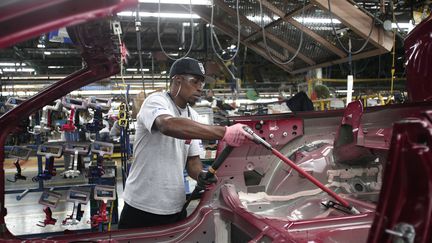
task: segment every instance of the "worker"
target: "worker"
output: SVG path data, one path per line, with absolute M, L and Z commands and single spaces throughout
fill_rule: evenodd
M 136 132 L 134 146 L 134 161 L 130 169 L 123 194 L 124 206 L 120 218 L 118 228 L 121 229 L 143 227 L 174 223 L 186 218 L 186 212 L 182 210 L 185 200 L 184 176 L 183 172 L 185 168 L 191 178 L 195 178 L 198 184 L 203 186 L 210 185 L 218 180 L 214 177 L 206 178 L 199 156 L 202 148 L 201 139 L 210 140 L 223 140 L 230 146 L 240 146 L 250 135 L 243 130 L 243 124 L 236 124 L 228 127 L 208 125 L 197 122 L 198 114 L 188 103 L 195 103 L 200 97 L 207 77 L 203 64 L 192 58 L 183 58 L 174 62 L 170 70 L 170 87 L 168 92 L 159 92 L 152 94 L 145 99 L 137 116 Z

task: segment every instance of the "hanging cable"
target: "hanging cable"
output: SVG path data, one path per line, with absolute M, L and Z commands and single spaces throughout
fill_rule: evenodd
M 345 46 L 342 43 L 338 35 L 337 35 L 335 27 L 333 21 L 333 14 L 331 10 L 331 7 L 330 0 L 328 0 L 328 6 L 330 18 L 331 25 L 334 35 L 335 35 L 338 42 L 345 52 L 350 53 L 355 55 L 356 54 L 360 53 L 365 48 L 369 41 L 375 24 L 375 17 L 372 17 L 372 22 L 370 31 L 365 41 L 359 50 L 352 52 L 352 50 L 347 50 Z M 376 13 L 375 14 L 376 16 Z
M 391 83 L 390 92 L 390 96 L 388 100 L 388 103 L 390 103 L 390 101 L 393 96 L 394 83 L 395 75 L 395 63 L 396 39 L 396 30 L 394 30 L 393 41 L 392 59 L 391 76 Z
M 389 3 L 390 3 L 390 7 L 392 12 L 392 17 L 393 21 L 395 24 L 397 28 L 398 32 L 402 33 L 403 32 L 399 26 L 399 24 L 397 20 L 396 21 L 396 17 L 394 11 L 394 7 L 393 0 L 390 0 Z M 403 37 L 401 37 L 403 41 L 406 38 L 402 36 Z
M 237 55 L 240 49 L 241 26 L 240 22 L 239 5 L 239 0 L 236 0 L 236 7 L 237 27 L 237 49 L 232 57 L 227 59 L 223 59 L 218 53 L 215 48 L 213 38 L 215 38 L 220 49 L 224 50 L 221 46 L 217 36 L 214 30 L 213 19 L 214 21 L 214 3 L 212 0 L 210 28 L 211 35 L 210 39 L 211 41 L 211 45 L 214 52 L 221 61 L 232 61 Z
M 387 101 L 387 105 L 388 104 L 392 101 L 394 89 L 395 71 L 395 64 L 396 46 L 396 35 L 397 31 L 401 32 L 401 31 L 395 17 L 393 2 L 394 1 L 390 0 L 390 5 L 392 12 L 392 16 L 393 20 L 396 24 L 397 28 L 397 30 L 393 30 L 393 41 L 392 58 L 391 77 L 391 84 L 390 91 L 390 95 Z
M 374 18 L 375 18 L 376 23 L 383 25 L 385 23 L 382 20 L 377 17 L 377 14 L 373 14 L 371 13 L 366 9 L 352 0 L 346 0 L 355 6 L 357 8 L 361 10 L 368 15 Z M 404 38 L 399 32 L 395 34 L 399 37 L 403 40 L 404 40 Z M 383 7 L 382 5 L 381 7 Z
M 349 38 L 348 46 L 349 48 L 348 58 L 349 68 L 349 74 L 352 75 L 353 75 L 352 59 L 352 45 L 351 38 Z
M 303 43 L 303 37 L 304 33 L 305 32 L 301 31 L 300 42 L 298 47 L 296 51 L 292 57 L 287 61 L 285 62 L 281 62 L 277 60 L 271 55 L 267 42 L 266 38 L 265 29 L 263 18 L 263 9 L 261 0 L 257 0 L 259 1 L 260 11 L 261 21 L 261 25 L 263 40 L 265 48 L 266 51 L 268 56 L 272 59 L 272 61 L 277 63 L 281 65 L 283 65 L 287 64 L 291 62 L 296 58 L 299 53 L 300 50 Z M 302 15 L 302 20 L 301 25 L 302 23 L 302 30 L 304 26 L 304 21 L 305 17 L 304 13 L 306 0 L 303 0 Z
M 143 62 L 142 56 L 141 41 L 141 23 L 139 11 L 140 10 L 139 5 L 140 7 L 140 3 L 138 3 L 138 5 L 135 17 L 136 17 L 135 22 L 135 26 L 137 42 L 137 48 L 139 59 L 140 71 L 141 75 L 141 79 L 143 88 L 144 95 L 145 97 L 146 91 L 144 79 Z
M 117 35 L 119 44 L 120 56 L 120 76 L 122 81 L 122 85 L 119 85 L 116 81 L 116 85 L 119 87 L 124 87 L 125 91 L 127 87 L 127 85 L 124 78 L 124 70 L 123 59 L 126 60 L 126 47 L 123 48 L 123 44 L 120 32 L 118 32 Z M 124 95 L 125 100 L 126 104 L 128 102 L 127 97 L 126 91 Z
M 163 53 L 170 59 L 175 61 L 176 60 L 182 59 L 188 56 L 188 55 L 192 49 L 192 48 L 194 41 L 194 24 L 192 14 L 192 0 L 188 0 L 190 1 L 189 10 L 191 26 L 191 42 L 188 50 L 186 54 L 178 59 L 170 57 L 165 51 L 161 42 L 160 35 L 160 19 L 161 9 L 160 11 L 161 0 L 159 0 L 158 3 L 158 7 L 157 26 L 157 36 L 158 42 Z

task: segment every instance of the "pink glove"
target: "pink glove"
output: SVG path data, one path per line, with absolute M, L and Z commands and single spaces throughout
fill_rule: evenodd
M 252 136 L 246 132 L 243 128 L 246 125 L 239 123 L 236 124 L 231 126 L 227 126 L 226 129 L 223 139 L 227 144 L 234 147 L 238 147 L 244 143 L 246 138 L 252 139 Z

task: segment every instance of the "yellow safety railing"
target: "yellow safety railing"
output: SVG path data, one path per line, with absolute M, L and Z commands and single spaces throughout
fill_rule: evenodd
M 353 97 L 353 101 L 358 100 L 362 101 L 364 107 L 368 107 L 368 99 L 374 99 L 378 100 L 377 105 L 383 105 L 387 104 L 385 101 L 391 97 L 386 97 L 382 95 L 379 93 L 376 94 L 369 95 L 365 95 Z M 317 100 L 313 100 L 314 109 L 317 111 L 322 111 L 336 109 L 338 108 L 335 108 L 331 107 L 331 101 L 335 99 L 319 99 Z M 340 100 L 344 102 L 344 104 L 346 100 L 346 96 L 342 98 L 337 98 Z

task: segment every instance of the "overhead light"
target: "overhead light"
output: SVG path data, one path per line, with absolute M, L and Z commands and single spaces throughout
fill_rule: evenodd
M 348 93 L 348 90 L 337 90 L 334 92 L 339 93 Z M 355 91 L 353 90 L 350 92 L 352 93 Z
M 123 94 L 126 92 L 123 90 L 76 90 L 71 92 L 71 95 L 112 95 L 118 95 Z M 143 91 L 141 90 L 129 90 L 129 94 L 135 95 Z M 148 90 L 146 89 L 147 92 L 154 92 L 154 90 Z
M 183 22 L 182 25 L 186 27 L 190 26 L 190 22 Z M 194 23 L 194 26 L 198 26 L 198 23 Z
M 162 71 L 161 74 L 163 75 L 167 73 L 166 71 Z
M 3 86 L 5 90 L 10 89 L 23 89 L 27 90 L 36 89 L 41 89 L 46 87 L 48 85 L 42 84 L 24 84 L 22 85 L 18 84 L 14 84 L 12 85 L 5 85 Z
M 48 66 L 48 69 L 57 69 L 64 68 L 64 66 Z
M 44 51 L 43 54 L 46 55 L 50 55 L 53 54 L 49 51 Z
M 193 5 L 211 5 L 211 1 L 209 0 L 171 0 L 160 0 L 160 3 L 163 4 L 189 4 L 191 3 Z M 140 3 L 159 3 L 159 0 L 139 0 Z
M 261 23 L 261 16 L 255 15 L 247 15 L 246 18 L 251 21 L 257 23 Z M 278 18 L 274 19 L 274 20 L 267 16 L 263 16 L 263 19 L 264 23 L 267 23 L 275 21 L 279 19 L 281 18 Z
M 175 57 L 179 56 L 179 53 L 168 53 L 169 56 L 175 56 Z
M 126 71 L 134 72 L 141 71 L 141 69 L 133 68 L 127 68 Z M 146 71 L 145 72 L 150 70 L 148 68 L 144 68 L 143 70 L 142 68 L 142 71 Z
M 236 45 L 232 44 L 231 46 L 226 49 L 235 49 L 236 47 Z
M 37 48 L 45 48 L 45 45 L 43 44 L 37 44 Z
M 15 92 L 9 91 L 2 91 L 4 92 L 0 92 L 1 95 L 4 96 L 12 96 L 25 97 L 32 96 L 38 93 L 39 92 L 33 91 L 19 91 Z
M 395 29 L 397 28 L 404 29 L 412 30 L 415 26 L 410 22 L 406 23 L 397 23 L 399 24 L 393 23 L 391 25 L 394 30 Z
M 0 79 L 15 80 L 58 80 L 66 78 L 66 76 L 62 76 L 61 75 L 57 76 L 23 76 L 7 77 L 3 77 Z
M 33 72 L 36 70 L 33 68 L 3 68 L 3 70 L 2 68 L 3 72 Z
M 337 24 L 341 24 L 341 22 L 337 19 L 324 18 L 320 18 L 306 17 L 307 18 L 299 17 L 294 17 L 294 18 L 297 22 L 311 24 L 332 24 L 330 23 Z
M 26 66 L 26 64 L 24 63 L 0 63 L 0 66 L 9 66 L 11 67 L 16 66 L 20 67 L 18 66 Z
M 191 17 L 194 19 L 200 19 L 200 17 L 198 15 L 194 14 L 190 15 L 189 13 L 164 13 L 146 12 L 139 12 L 141 18 L 142 17 L 154 17 L 167 18 L 186 19 L 190 19 Z M 117 16 L 131 17 L 135 17 L 135 12 L 129 11 L 123 11 L 118 13 L 117 12 Z

